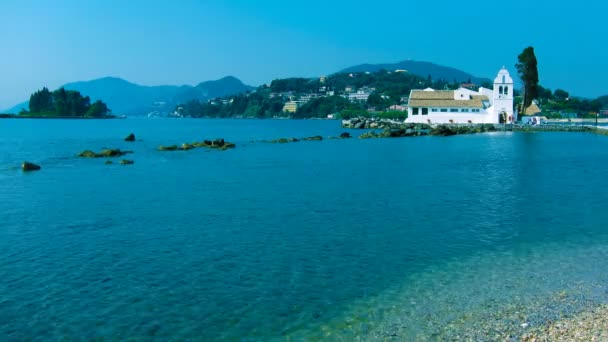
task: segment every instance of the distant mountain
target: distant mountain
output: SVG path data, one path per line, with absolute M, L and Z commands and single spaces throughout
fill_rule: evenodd
M 163 115 L 172 112 L 177 104 L 193 100 L 205 101 L 209 99 L 231 95 L 253 90 L 254 88 L 244 84 L 237 78 L 230 76 L 218 80 L 202 82 L 195 86 L 144 86 L 132 83 L 122 79 L 113 77 L 107 77 L 89 81 L 71 83 L 64 85 L 65 89 L 78 91 L 85 96 L 89 96 L 92 101 L 101 100 L 105 102 L 115 115 L 146 115 L 152 113 Z M 22 108 L 27 109 L 29 105 L 27 101 L 5 111 L 9 113 L 19 113 Z
M 396 63 L 378 64 L 363 64 L 347 68 L 339 72 L 348 73 L 373 72 L 384 70 L 390 71 L 399 70 L 405 70 L 410 73 L 421 77 L 425 77 L 431 76 L 433 80 L 442 79 L 449 82 L 455 80 L 458 82 L 466 82 L 470 79 L 472 83 L 480 85 L 485 82 L 493 82 L 489 79 L 476 77 L 461 70 L 450 67 L 443 66 L 428 62 L 408 60 Z

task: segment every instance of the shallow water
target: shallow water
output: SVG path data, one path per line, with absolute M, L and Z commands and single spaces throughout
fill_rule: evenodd
M 505 317 L 505 325 L 540 324 L 548 318 L 573 312 L 590 304 L 606 302 L 608 235 L 606 229 L 608 138 L 586 133 L 495 133 L 443 138 L 435 137 L 365 140 L 352 139 L 273 144 L 254 141 L 284 137 L 335 136 L 342 132 L 337 121 L 297 121 L 128 119 L 99 121 L 31 120 L 0 120 L 0 335 L 12 340 L 83 338 L 182 340 L 242 340 L 295 339 L 452 338 L 465 330 L 482 330 L 486 317 Z M 99 150 L 105 146 L 133 150 L 134 166 L 104 165 L 104 160 L 78 159 L 74 155 L 84 149 Z M 156 152 L 157 145 L 177 144 L 222 136 L 238 145 L 235 150 L 219 151 L 200 149 L 182 152 Z M 17 167 L 23 159 L 42 164 L 41 172 L 23 174 Z M 141 140 L 132 144 L 121 140 L 131 131 Z

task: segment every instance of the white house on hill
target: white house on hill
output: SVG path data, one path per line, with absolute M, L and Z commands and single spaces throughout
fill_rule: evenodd
M 513 81 L 508 72 L 503 66 L 494 81 L 493 90 L 481 87 L 477 91 L 461 88 L 454 90 L 436 90 L 429 88 L 422 90 L 411 90 L 408 105 L 408 117 L 405 122 L 412 123 L 514 123 L 517 119 L 513 107 Z

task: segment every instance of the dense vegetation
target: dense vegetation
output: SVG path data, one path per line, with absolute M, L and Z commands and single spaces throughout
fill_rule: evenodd
M 608 105 L 608 96 L 598 98 L 593 100 L 571 97 L 568 91 L 561 89 L 551 90 L 543 87 L 539 84 L 538 67 L 538 62 L 535 55 L 533 47 L 527 47 L 518 57 L 518 62 L 516 66 L 519 76 L 523 83 L 523 96 L 515 99 L 517 106 L 523 102 L 526 109 L 535 99 L 542 110 L 542 114 L 550 118 L 561 118 L 569 113 L 573 113 L 584 118 L 595 117 L 600 110 Z
M 440 79 L 434 80 L 429 76 L 425 78 L 406 72 L 392 72 L 381 70 L 376 72 L 338 73 L 324 79 L 290 78 L 273 80 L 270 84 L 259 87 L 254 91 L 238 95 L 214 99 L 206 102 L 192 101 L 178 105 L 175 110 L 180 116 L 191 117 L 226 118 L 262 118 L 285 117 L 300 119 L 309 118 L 326 118 L 330 113 L 339 118 L 366 117 L 377 117 L 395 119 L 403 119 L 407 116 L 406 112 L 390 109 L 394 105 L 406 105 L 406 98 L 412 89 L 423 89 L 429 87 L 436 89 L 457 89 L 461 84 L 456 80 L 451 81 Z M 515 89 L 515 104 L 519 105 L 523 102 L 529 106 L 533 100 L 537 101 L 544 115 L 557 118 L 565 112 L 573 112 L 580 116 L 589 116 L 608 106 L 608 96 L 594 100 L 590 100 L 570 97 L 569 93 L 562 89 L 550 90 L 539 85 L 538 64 L 533 47 L 527 47 L 518 57 L 517 69 L 524 86 L 524 90 L 521 95 Z M 350 101 L 347 95 L 360 89 L 371 92 L 366 101 Z M 287 101 L 302 101 L 294 113 L 283 112 L 283 107 Z M 492 84 L 486 82 L 479 85 L 488 88 L 492 88 Z
M 596 113 L 607 105 L 602 101 L 602 97 L 595 99 L 585 99 L 573 97 L 570 97 L 570 93 L 562 89 L 558 89 L 552 91 L 539 85 L 537 100 L 542 109 L 543 115 L 544 115 L 550 118 L 561 118 L 562 116 L 559 112 L 576 113 L 582 117 L 594 118 Z
M 359 116 L 378 116 L 396 118 L 404 118 L 406 114 L 402 112 L 391 111 L 384 113 L 391 105 L 403 104 L 402 98 L 409 95 L 410 90 L 429 87 L 437 89 L 456 89 L 460 83 L 443 80 L 432 80 L 431 77 L 423 78 L 409 73 L 389 72 L 383 70 L 373 73 L 366 73 L 348 74 L 340 73 L 327 77 L 323 83 L 318 79 L 296 78 L 278 79 L 273 81 L 268 85 L 263 85 L 253 92 L 224 98 L 220 98 L 207 102 L 191 101 L 177 106 L 176 111 L 184 116 L 193 117 L 226 118 L 237 117 L 260 118 L 285 117 L 298 118 L 324 118 L 331 114 L 338 114 L 342 117 Z M 347 87 L 354 91 L 361 88 L 374 89 L 367 101 L 359 101 L 351 102 L 345 96 Z M 306 103 L 299 107 L 295 113 L 283 113 L 283 105 L 289 100 L 300 100 L 304 94 L 314 97 Z M 375 113 L 370 114 L 368 108 Z
M 98 100 L 91 104 L 91 99 L 87 96 L 83 97 L 78 91 L 65 90 L 64 87 L 51 92 L 45 87 L 31 95 L 29 105 L 29 111 L 23 111 L 19 114 L 23 116 L 42 117 L 73 117 L 102 118 L 109 117 L 110 111 L 105 103 Z

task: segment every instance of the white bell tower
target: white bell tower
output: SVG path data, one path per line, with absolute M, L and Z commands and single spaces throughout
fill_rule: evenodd
M 513 87 L 514 85 L 513 81 L 507 69 L 504 66 L 499 72 L 494 82 L 493 89 L 493 101 L 492 103 L 494 111 L 495 119 L 497 123 L 512 123 L 518 120 L 517 119 L 514 114 L 513 106 L 514 96 L 513 98 L 514 91 Z

